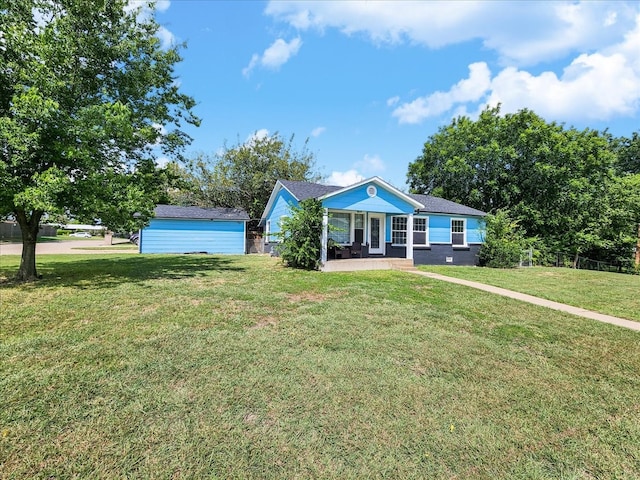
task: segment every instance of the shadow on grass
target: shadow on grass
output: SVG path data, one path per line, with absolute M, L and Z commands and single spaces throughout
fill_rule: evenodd
M 229 271 L 234 272 L 246 271 L 245 267 L 240 265 L 237 258 L 231 257 L 208 255 L 155 255 L 151 256 L 132 256 L 86 257 L 63 261 L 51 260 L 43 261 L 38 267 L 38 272 L 43 278 L 38 281 L 20 285 L 35 288 L 42 286 L 75 286 L 81 288 L 106 288 L 125 283 L 138 283 L 153 279 L 174 280 L 206 276 L 213 272 Z M 0 283 L 3 287 L 17 284 L 10 280 Z

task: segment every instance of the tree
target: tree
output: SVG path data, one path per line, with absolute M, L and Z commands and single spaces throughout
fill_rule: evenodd
M 22 281 L 36 279 L 35 248 L 39 223 L 45 214 L 71 214 L 81 218 L 96 218 L 109 225 L 130 217 L 136 210 L 148 218 L 152 211 L 154 199 L 148 188 L 154 182 L 140 181 L 153 176 L 155 152 L 179 157 L 182 150 L 191 140 L 181 129 L 184 122 L 196 125 L 200 122 L 191 112 L 195 101 L 180 92 L 174 74 L 174 65 L 180 61 L 179 46 L 163 49 L 156 35 L 159 28 L 151 12 L 143 15 L 140 9 L 131 9 L 127 0 L 0 0 L 0 209 L 0 215 L 14 216 L 22 231 L 23 251 L 17 278 Z
M 540 238 L 549 249 L 572 252 L 576 255 L 594 251 L 605 245 L 602 228 L 606 221 L 608 194 L 615 181 L 616 154 L 611 150 L 609 137 L 592 130 L 579 131 L 553 123 L 548 123 L 534 113 L 525 109 L 514 114 L 500 115 L 500 107 L 486 108 L 475 122 L 464 116 L 453 120 L 451 125 L 442 128 L 425 143 L 422 155 L 409 165 L 408 178 L 411 190 L 416 193 L 431 193 L 487 212 L 508 209 L 515 220 L 531 235 Z
M 320 261 L 323 212 L 322 203 L 316 199 L 307 199 L 300 202 L 299 206 L 291 206 L 291 216 L 284 217 L 282 222 L 281 241 L 278 252 L 283 261 L 289 267 L 311 270 L 317 269 Z
M 292 135 L 287 143 L 277 132 L 274 136 L 255 137 L 249 141 L 230 148 L 225 146 L 224 151 L 213 158 L 207 155 L 200 154 L 189 163 L 188 168 L 192 182 L 191 203 L 203 206 L 243 208 L 253 220 L 259 219 L 262 214 L 277 180 L 317 181 L 321 178 L 313 171 L 315 160 L 314 155 L 306 150 L 306 141 L 304 147 L 300 152 L 294 150 Z
M 612 139 L 613 147 L 617 154 L 618 158 L 616 165 L 617 170 L 622 174 L 636 174 L 640 173 L 640 136 L 639 132 L 634 132 L 631 138 L 626 138 L 624 137 Z

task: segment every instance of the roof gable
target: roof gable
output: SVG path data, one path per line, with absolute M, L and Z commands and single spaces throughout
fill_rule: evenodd
M 320 197 L 321 200 L 325 200 L 335 196 L 341 195 L 349 191 L 360 189 L 362 187 L 374 184 L 391 194 L 393 196 L 397 197 L 402 201 L 407 203 L 417 209 L 423 207 L 422 203 L 397 189 L 390 184 L 378 177 L 371 177 L 371 178 L 363 180 L 355 184 L 344 187 L 336 187 L 336 189 Z

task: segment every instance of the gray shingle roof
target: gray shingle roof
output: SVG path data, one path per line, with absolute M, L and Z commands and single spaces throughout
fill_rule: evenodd
M 249 220 L 249 216 L 244 210 L 235 208 L 205 208 L 193 206 L 189 206 L 157 205 L 155 209 L 155 218 L 190 219 L 219 220 Z
M 485 216 L 486 213 L 476 209 L 451 201 L 442 198 L 429 195 L 417 194 L 407 194 L 412 198 L 425 205 L 425 209 L 420 209 L 420 212 L 429 213 L 438 213 L 458 215 L 481 216 Z
M 441 198 L 429 195 L 417 194 L 406 194 L 426 207 L 419 212 L 430 213 L 438 213 L 458 215 L 481 216 L 486 216 L 485 212 L 451 201 Z M 309 198 L 317 198 L 341 189 L 345 187 L 325 185 L 301 181 L 279 180 L 300 202 Z
M 281 183 L 296 197 L 299 202 L 310 198 L 317 198 L 341 189 L 345 187 L 325 185 L 301 181 L 280 180 Z

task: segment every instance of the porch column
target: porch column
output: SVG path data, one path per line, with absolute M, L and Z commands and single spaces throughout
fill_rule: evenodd
M 328 232 L 328 210 L 326 207 L 323 211 L 322 227 L 321 248 L 321 265 L 325 265 L 327 261 L 327 254 Z
M 409 214 L 407 220 L 407 234 L 406 255 L 406 259 L 409 259 L 413 260 L 413 214 Z

